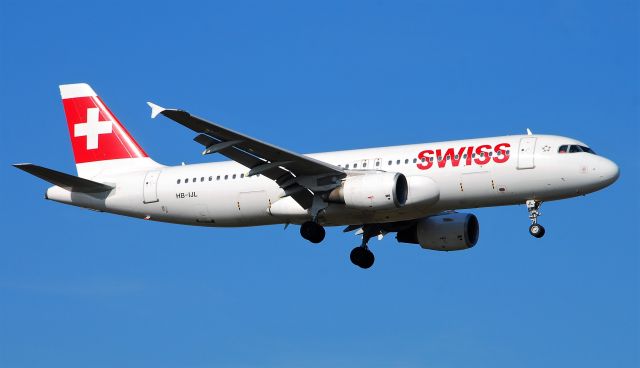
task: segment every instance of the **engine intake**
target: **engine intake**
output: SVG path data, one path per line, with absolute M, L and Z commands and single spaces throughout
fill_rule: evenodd
M 398 208 L 402 207 L 406 203 L 408 195 L 408 186 L 406 177 L 400 173 L 377 172 L 358 175 L 350 176 L 345 179 L 341 185 L 330 192 L 327 197 L 327 201 L 334 203 L 343 203 L 349 208 L 369 210 L 382 210 Z
M 398 242 L 405 243 L 418 244 L 424 249 L 447 251 L 461 250 L 471 248 L 477 243 L 479 236 L 479 223 L 475 215 L 455 212 L 446 214 L 426 217 L 417 221 L 416 224 L 402 231 L 398 232 L 397 237 Z

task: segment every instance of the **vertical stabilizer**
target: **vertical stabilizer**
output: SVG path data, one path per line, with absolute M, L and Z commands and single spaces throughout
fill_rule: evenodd
M 88 178 L 96 176 L 152 167 L 160 165 L 151 160 L 148 156 L 96 93 L 88 84 L 84 83 L 60 85 L 60 91 L 68 125 L 77 170 L 80 177 Z

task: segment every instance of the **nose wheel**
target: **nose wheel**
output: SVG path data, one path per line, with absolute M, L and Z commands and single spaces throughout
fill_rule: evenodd
M 541 225 L 537 224 L 533 224 L 529 227 L 529 231 L 531 235 L 537 238 L 539 238 L 543 237 L 545 233 L 545 228 Z
M 536 238 L 540 238 L 544 236 L 545 232 L 545 228 L 541 225 L 537 223 L 537 219 L 541 214 L 539 210 L 542 203 L 541 201 L 529 200 L 526 203 L 529 214 L 529 218 L 531 222 L 529 229 L 530 234 Z

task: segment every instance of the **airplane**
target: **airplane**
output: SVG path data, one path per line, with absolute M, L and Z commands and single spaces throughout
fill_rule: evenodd
M 232 161 L 173 166 L 159 164 L 150 158 L 101 99 L 87 83 L 59 85 L 77 170 L 77 176 L 28 163 L 14 164 L 18 168 L 54 185 L 46 190 L 45 199 L 83 208 L 159 222 L 212 227 L 243 227 L 279 224 L 300 226 L 301 237 L 316 245 L 325 239 L 325 226 L 345 226 L 344 232 L 356 231 L 363 241 L 350 252 L 351 263 L 365 270 L 373 265 L 375 258 L 368 246 L 370 239 L 396 233 L 397 242 L 418 245 L 423 249 L 443 251 L 463 250 L 473 247 L 479 240 L 479 222 L 475 215 L 457 211 L 461 209 L 526 204 L 532 237 L 541 238 L 546 230 L 538 221 L 541 203 L 584 195 L 608 187 L 619 178 L 619 168 L 614 162 L 597 154 L 586 144 L 569 137 L 533 134 L 528 128 L 526 135 L 518 135 L 306 154 L 299 154 L 235 131 L 178 109 L 167 109 L 150 102 L 151 118 L 162 116 L 182 125 L 196 133 L 194 141 L 203 146 L 202 155 L 221 154 Z

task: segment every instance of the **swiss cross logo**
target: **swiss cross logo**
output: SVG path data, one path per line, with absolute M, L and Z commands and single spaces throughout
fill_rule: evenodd
M 81 96 L 62 99 L 76 163 L 82 163 L 109 160 L 131 158 L 148 157 L 110 110 L 98 96 Z
M 86 136 L 86 149 L 89 150 L 97 149 L 99 147 L 98 142 L 98 138 L 100 134 L 111 134 L 113 131 L 113 121 L 99 121 L 99 115 L 100 111 L 99 108 L 87 108 L 87 121 L 83 123 L 76 123 L 74 126 L 74 137 L 79 137 Z

